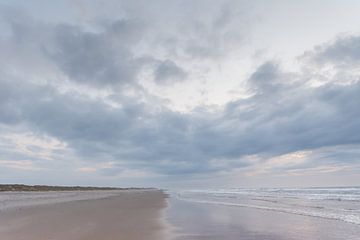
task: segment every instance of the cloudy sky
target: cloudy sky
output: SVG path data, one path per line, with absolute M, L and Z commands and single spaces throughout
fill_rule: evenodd
M 7 183 L 173 187 L 177 188 L 271 186 L 326 186 L 359 185 L 360 176 L 360 1 L 310 0 L 299 1 L 277 0 L 237 1 L 227 0 L 106 0 L 64 0 L 60 1 L 32 0 L 0 0 L 0 183 Z

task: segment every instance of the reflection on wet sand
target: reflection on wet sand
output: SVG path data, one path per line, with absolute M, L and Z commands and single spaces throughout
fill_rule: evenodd
M 230 206 L 224 206 L 212 204 L 191 202 L 178 199 L 174 197 L 169 200 L 170 204 L 168 211 L 169 220 L 173 225 L 177 226 L 177 240 L 221 239 L 228 240 L 248 239 L 249 240 L 291 240 L 318 239 L 337 240 L 341 239 L 352 240 L 358 240 L 360 235 L 360 227 L 354 224 L 339 221 L 299 215 L 264 210 Z

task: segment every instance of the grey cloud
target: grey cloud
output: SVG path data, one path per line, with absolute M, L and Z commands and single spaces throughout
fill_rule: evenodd
M 165 60 L 160 63 L 157 67 L 155 71 L 155 81 L 160 84 L 166 84 L 174 82 L 183 80 L 187 76 L 186 72 L 172 61 L 170 60 Z
M 190 23 L 185 29 L 187 33 L 184 48 L 185 53 L 194 58 L 207 59 L 220 58 L 234 51 L 234 47 L 243 44 L 247 36 L 246 16 L 245 9 L 248 7 L 246 3 L 242 1 L 237 3 L 234 1 L 223 1 L 214 3 L 213 15 L 207 19 L 206 16 L 201 20 L 197 19 Z M 240 27 L 243 31 L 238 31 Z M 192 11 L 197 11 L 196 9 L 192 9 Z
M 93 163 L 111 161 L 120 164 L 111 169 L 105 169 L 102 174 L 115 175 L 124 168 L 142 169 L 163 174 L 189 174 L 220 171 L 249 166 L 244 156 L 255 154 L 269 157 L 300 150 L 360 143 L 360 109 L 360 83 L 353 83 L 349 85 L 327 84 L 317 87 L 306 86 L 308 77 L 306 72 L 294 74 L 282 70 L 279 65 L 273 62 L 268 62 L 259 66 L 247 81 L 254 94 L 249 98 L 235 100 L 224 105 L 222 110 L 212 111 L 203 106 L 188 113 L 180 113 L 143 96 L 145 89 L 136 89 L 133 97 L 129 97 L 121 91 L 115 93 L 112 100 L 116 99 L 120 107 L 111 106 L 100 98 L 93 98 L 69 91 L 62 91 L 50 81 L 39 82 L 14 73 L 7 65 L 0 65 L 0 126 L 20 126 L 28 131 L 51 136 L 67 143 L 69 149 L 74 150 L 77 159 Z M 43 42 L 31 34 L 31 38 L 22 30 L 23 38 L 38 46 L 30 49 L 33 54 L 37 53 L 42 61 L 48 60 L 50 66 L 56 66 L 74 82 L 98 87 L 109 86 L 115 87 L 136 84 L 138 71 L 145 64 L 159 62 L 155 56 L 149 56 L 148 61 L 132 52 L 132 48 L 142 36 L 141 24 L 126 20 L 110 21 L 95 31 L 88 31 L 77 25 L 61 24 L 45 27 L 47 42 Z M 216 34 L 217 29 L 229 25 L 225 13 L 218 18 L 208 17 L 207 24 L 199 34 L 190 35 L 189 42 L 186 34 L 179 36 L 173 36 L 176 40 L 173 48 L 180 42 L 181 50 L 186 49 L 185 45 L 192 46 L 199 38 L 204 41 Z M 176 60 L 170 58 L 158 65 L 155 73 L 156 81 L 160 83 L 172 83 L 172 78 L 182 79 L 187 73 L 175 64 Z M 352 57 L 343 58 L 352 65 L 357 62 L 353 41 L 345 41 L 347 47 L 340 45 L 341 52 L 348 55 L 354 50 Z M 331 50 L 329 54 L 311 53 L 335 62 L 335 56 L 341 59 L 337 51 Z M 207 52 L 210 48 L 221 49 L 218 45 L 210 43 L 201 44 Z M 23 46 L 28 47 L 26 41 L 13 48 L 18 50 Z M 339 43 L 335 42 L 333 46 L 326 49 L 339 48 Z M 1 42 L 3 49 L 8 45 Z M 18 68 L 22 69 L 23 65 L 19 64 Z M 196 55 L 196 51 L 190 50 Z
M 137 28 L 141 28 L 141 25 L 136 24 L 131 21 L 120 20 L 113 23 L 100 33 L 87 32 L 80 28 L 74 26 L 60 25 L 55 28 L 55 43 L 53 48 L 48 53 L 64 72 L 66 72 L 72 80 L 85 84 L 92 84 L 96 86 L 117 86 L 136 83 L 136 76 L 142 64 L 141 60 L 133 56 L 132 49 L 133 45 L 142 35 L 138 33 Z
M 100 21 L 91 28 L 87 28 L 81 25 L 66 23 L 44 23 L 18 9 L 11 9 L 8 13 L 2 6 L 0 12 L 2 15 L 2 22 L 10 31 L 3 38 L 0 44 L 0 49 L 8 56 L 8 60 L 1 59 L 1 63 L 7 66 L 8 70 L 15 67 L 21 67 L 22 71 L 27 72 L 35 76 L 38 74 L 40 78 L 47 78 L 46 72 L 53 71 L 49 75 L 53 74 L 55 71 L 67 75 L 69 80 L 85 85 L 98 87 L 119 88 L 126 86 L 135 86 L 137 83 L 137 74 L 141 71 L 141 67 L 148 61 L 140 56 L 136 57 L 133 52 L 135 46 L 142 38 L 146 28 L 142 22 L 135 19 L 114 19 L 107 21 Z
M 266 62 L 257 68 L 257 69 L 250 77 L 249 82 L 250 86 L 254 88 L 254 89 L 258 94 L 261 93 L 270 93 L 273 91 L 278 89 L 280 85 L 275 82 L 280 80 L 279 78 L 281 75 L 280 70 L 279 70 L 277 65 L 273 62 Z
M 8 23 L 13 35 L 12 41 L 17 42 L 16 51 L 24 50 L 22 58 L 27 57 L 40 62 L 38 66 L 43 66 L 42 72 L 55 68 L 68 76 L 70 80 L 82 84 L 98 87 L 118 88 L 124 86 L 137 85 L 137 77 L 144 66 L 155 66 L 155 81 L 160 84 L 181 80 L 186 77 L 186 73 L 177 63 L 177 58 L 212 58 L 225 55 L 232 51 L 232 47 L 241 44 L 242 34 L 238 35 L 238 29 L 245 12 L 240 10 L 245 5 L 231 1 L 213 1 L 211 5 L 206 1 L 201 1 L 193 5 L 188 5 L 181 1 L 176 1 L 171 4 L 163 1 L 155 1 L 150 8 L 144 8 L 148 3 L 144 1 L 137 2 L 129 1 L 114 1 L 100 7 L 102 11 L 119 12 L 118 18 L 110 17 L 100 17 L 96 13 L 99 9 L 93 9 L 91 26 L 81 24 L 76 21 L 72 24 L 66 22 L 52 23 L 45 23 L 38 20 L 36 16 L 32 17 L 16 9 L 9 12 L 5 8 L 4 22 Z M 159 53 L 165 55 L 163 63 L 156 64 Z M 187 11 L 182 11 L 177 14 L 169 14 L 177 8 L 183 8 Z M 99 5 L 89 3 L 85 4 L 91 15 L 91 8 Z M 210 7 L 209 12 L 201 11 L 205 5 Z M 199 14 L 203 16 L 194 18 Z M 159 12 L 165 13 L 159 16 Z M 23 68 L 27 68 L 25 62 Z
M 352 67 L 358 65 L 360 60 L 360 37 L 356 35 L 351 35 L 347 36 L 338 37 L 335 41 L 330 43 L 317 46 L 314 51 L 306 53 L 305 57 L 311 58 L 311 59 L 320 64 L 324 64 L 329 63 L 337 65 L 344 68 Z
M 17 110 L 17 106 L 13 104 L 14 103 L 8 100 L 11 98 L 11 93 L 9 88 L 10 88 L 6 82 L 2 82 L 0 90 L 0 108 L 2 112 L 0 116 L 0 122 L 4 123 L 5 124 L 12 124 L 17 123 L 20 119 L 20 115 L 18 111 Z
M 71 93 L 60 93 L 52 86 L 39 86 L 25 82 L 18 88 L 19 82 L 14 80 L 10 82 L 1 81 L 1 86 L 7 86 L 7 97 L 3 98 L 1 106 L 10 105 L 14 106 L 21 117 L 21 123 L 32 131 L 52 136 L 65 142 L 76 151 L 78 158 L 88 161 L 119 161 L 127 167 L 138 168 L 165 174 L 189 174 L 218 171 L 235 167 L 245 167 L 248 163 L 240 159 L 245 156 L 254 154 L 268 156 L 274 156 L 300 150 L 348 144 L 360 144 L 360 138 L 357 133 L 360 129 L 358 105 L 360 101 L 360 84 L 346 85 L 329 84 L 315 88 L 304 86 L 281 86 L 276 90 L 266 87 L 250 98 L 229 103 L 219 113 L 204 110 L 182 114 L 163 107 L 159 110 L 146 103 L 131 99 L 121 98 L 122 108 L 113 108 L 102 102 Z M 261 81 L 266 79 L 266 74 L 273 81 L 282 76 L 277 67 L 268 65 L 267 67 L 262 66 L 252 75 L 251 80 Z M 213 159 L 225 163 L 218 165 L 212 165 Z M 274 94 L 269 99 L 269 93 L 264 94 L 264 90 Z M 8 124 L 5 120 L 2 124 Z M 112 175 L 116 173 L 109 171 Z
M 123 1 L 121 4 L 121 9 L 128 13 L 129 16 L 142 19 L 145 22 L 150 22 L 148 40 L 151 44 L 150 48 L 157 50 L 162 53 L 166 53 L 168 56 L 196 60 L 218 59 L 233 52 L 235 47 L 242 45 L 247 37 L 249 26 L 247 11 L 250 4 L 246 1 L 232 1 L 224 0 L 198 1 L 188 4 L 181 0 L 176 0 L 171 2 L 163 1 L 153 1 L 151 8 L 143 8 L 142 6 L 147 5 L 148 1 Z

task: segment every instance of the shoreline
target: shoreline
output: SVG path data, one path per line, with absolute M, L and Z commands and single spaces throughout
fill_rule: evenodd
M 345 222 L 333 219 L 328 219 L 290 213 L 285 212 L 269 211 L 263 209 L 243 207 L 238 207 L 230 205 L 225 205 L 211 204 L 202 202 L 190 201 L 173 196 L 169 199 L 168 216 L 170 223 L 177 227 L 174 234 L 177 240 L 198 240 L 203 239 L 216 240 L 220 239 L 235 240 L 241 239 L 256 240 L 291 240 L 318 239 L 337 240 L 342 239 L 353 240 L 357 240 L 360 235 L 360 226 L 355 224 Z
M 61 239 L 76 240 L 121 239 L 119 240 L 143 239 L 156 240 L 169 239 L 169 227 L 165 217 L 165 209 L 167 205 L 167 196 L 162 190 L 131 190 L 127 191 L 120 191 L 115 195 L 102 198 L 73 200 L 61 202 L 19 207 L 0 212 L 0 239 L 15 240 Z
M 220 239 L 235 240 L 243 238 L 251 240 L 284 240 L 321 239 L 336 240 L 340 239 L 357 240 L 360 233 L 360 227 L 353 224 L 331 219 L 327 219 L 276 211 L 269 211 L 265 209 L 241 207 L 225 204 L 212 204 L 182 199 L 169 191 L 153 190 L 84 191 L 54 192 L 0 192 L 0 234 L 0 239 L 13 240 L 37 240 L 41 239 L 64 240 L 96 240 L 100 239 L 109 240 L 168 240 L 172 239 L 183 240 L 198 240 L 203 239 L 216 240 Z M 6 201 L 10 202 L 19 201 L 19 205 L 7 209 L 1 206 Z

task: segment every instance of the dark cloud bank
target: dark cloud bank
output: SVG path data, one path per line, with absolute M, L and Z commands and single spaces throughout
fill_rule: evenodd
M 308 71 L 293 73 L 283 70 L 280 63 L 271 61 L 260 64 L 248 80 L 248 87 L 252 97 L 231 101 L 215 111 L 204 106 L 200 106 L 187 113 L 180 113 L 160 104 L 162 100 L 143 89 L 139 83 L 138 75 L 145 68 L 152 69 L 155 84 L 169 84 L 186 78 L 187 72 L 170 59 L 160 59 L 154 56 L 137 56 L 135 49 L 139 41 L 145 41 L 147 24 L 134 19 L 118 20 L 104 24 L 92 32 L 79 25 L 60 24 L 56 25 L 46 24 L 27 18 L 23 20 L 3 19 L 10 31 L 1 38 L 0 47 L 5 54 L 1 56 L 0 77 L 0 129 L 4 133 L 10 129 L 21 129 L 40 135 L 51 136 L 67 143 L 76 153 L 77 158 L 94 163 L 109 161 L 120 162 L 112 167 L 115 172 L 121 170 L 121 165 L 131 169 L 142 169 L 163 174 L 181 174 L 209 172 L 238 168 L 249 165 L 241 158 L 254 154 L 269 157 L 302 150 L 360 143 L 360 82 L 356 79 L 350 84 L 339 84 L 341 78 L 318 86 L 311 86 L 311 81 L 318 76 Z M 328 65 L 339 71 L 346 67 L 351 74 L 360 60 L 360 36 L 348 36 L 307 52 L 303 64 L 318 68 Z M 110 91 L 110 98 L 92 97 L 74 90 L 64 91 L 59 86 L 64 83 L 74 84 L 78 88 L 86 88 Z M 50 70 L 63 77 L 58 79 L 51 76 Z M 221 160 L 223 164 L 213 164 L 214 160 Z M 220 31 L 225 23 L 218 21 Z M 199 56 L 199 48 L 192 53 Z M 190 51 L 189 45 L 184 51 Z M 103 174 L 115 174 L 110 171 Z

